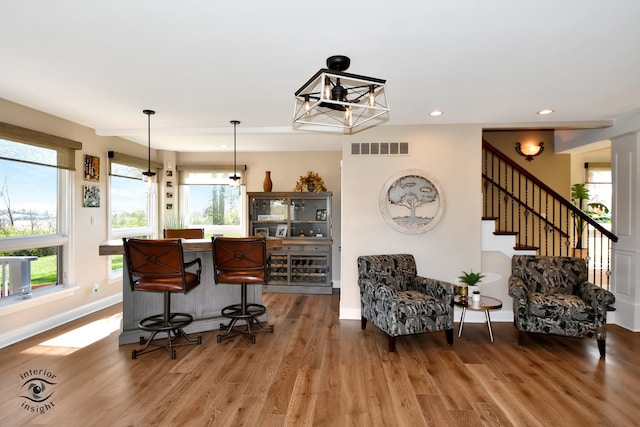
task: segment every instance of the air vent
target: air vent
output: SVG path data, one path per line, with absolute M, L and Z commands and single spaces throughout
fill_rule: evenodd
M 381 142 L 379 143 L 351 143 L 351 154 L 354 155 L 409 155 L 409 142 Z

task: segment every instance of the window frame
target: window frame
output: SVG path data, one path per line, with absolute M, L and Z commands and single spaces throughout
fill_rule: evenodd
M 55 167 L 57 171 L 56 201 L 57 205 L 56 219 L 57 225 L 56 233 L 43 235 L 32 235 L 0 238 L 0 252 L 57 246 L 59 248 L 57 256 L 57 277 L 55 285 L 49 286 L 34 290 L 28 297 L 16 298 L 7 297 L 0 301 L 0 314 L 5 314 L 44 303 L 44 299 L 38 297 L 57 293 L 62 297 L 61 291 L 74 288 L 75 276 L 74 241 L 70 237 L 72 233 L 74 192 L 75 152 L 82 149 L 82 143 L 64 138 L 25 128 L 6 123 L 0 121 L 0 138 L 6 141 L 35 146 L 56 150 L 56 165 L 42 164 L 44 166 Z M 23 159 L 6 158 L 2 157 L 8 161 L 21 161 L 28 163 L 41 164 Z
M 108 211 L 107 232 L 110 239 L 119 240 L 125 238 L 138 237 L 142 236 L 150 238 L 156 238 L 158 234 L 158 187 L 157 178 L 162 167 L 159 163 L 153 162 L 148 163 L 147 160 L 112 151 L 108 151 L 108 156 L 109 164 L 107 192 L 107 207 Z M 114 230 L 112 224 L 112 208 L 113 204 L 112 181 L 112 163 L 124 165 L 140 169 L 141 171 L 148 167 L 156 174 L 148 184 L 147 197 L 147 226 Z M 107 266 L 107 276 L 111 282 L 121 280 L 122 278 L 122 269 L 113 270 L 113 256 L 109 256 Z M 136 179 L 131 177 L 120 177 L 127 179 Z M 141 172 L 140 181 L 144 177 Z
M 193 173 L 222 173 L 231 176 L 235 174 L 240 177 L 239 184 L 239 210 L 240 208 L 239 217 L 240 221 L 239 225 L 211 225 L 197 224 L 197 226 L 205 228 L 205 234 L 217 235 L 218 234 L 225 234 L 225 231 L 232 231 L 227 235 L 234 235 L 236 230 L 240 236 L 247 236 L 247 207 L 246 184 L 247 166 L 243 164 L 237 165 L 215 164 L 209 165 L 177 165 L 176 170 L 178 176 L 177 178 L 179 205 L 178 215 L 186 222 L 185 226 L 195 225 L 189 223 L 188 201 L 188 197 L 185 197 L 185 186 L 189 186 L 204 185 L 208 186 L 215 185 L 225 185 L 219 183 L 214 180 L 210 182 L 191 182 L 189 175 Z

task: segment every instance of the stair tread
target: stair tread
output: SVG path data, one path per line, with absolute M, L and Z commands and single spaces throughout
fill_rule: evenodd
M 539 248 L 540 247 L 534 246 L 521 245 L 517 245 L 513 248 L 516 250 L 538 250 Z

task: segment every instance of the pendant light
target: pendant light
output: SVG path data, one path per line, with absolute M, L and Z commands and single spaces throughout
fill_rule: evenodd
M 142 112 L 147 115 L 148 119 L 148 170 L 142 173 L 144 175 L 144 179 L 148 182 L 151 183 L 156 173 L 151 171 L 150 164 L 151 164 L 150 155 L 150 117 L 155 114 L 155 110 L 153 110 L 146 109 Z
M 237 149 L 236 148 L 236 128 L 239 123 L 240 125 L 240 121 L 236 120 L 231 120 L 230 123 L 233 124 L 234 128 L 234 171 L 233 175 L 229 177 L 232 180 L 231 185 L 234 186 L 239 186 L 241 178 L 236 172 L 237 165 L 236 162 Z

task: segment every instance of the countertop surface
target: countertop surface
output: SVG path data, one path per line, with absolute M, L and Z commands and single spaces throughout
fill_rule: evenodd
M 277 250 L 286 245 L 331 245 L 333 241 L 329 239 L 311 238 L 281 239 L 273 237 L 267 237 L 267 250 Z M 212 249 L 210 237 L 203 239 L 183 239 L 183 248 L 185 252 L 208 251 Z M 123 254 L 123 241 L 120 239 L 104 240 L 99 247 L 99 255 L 119 255 Z

